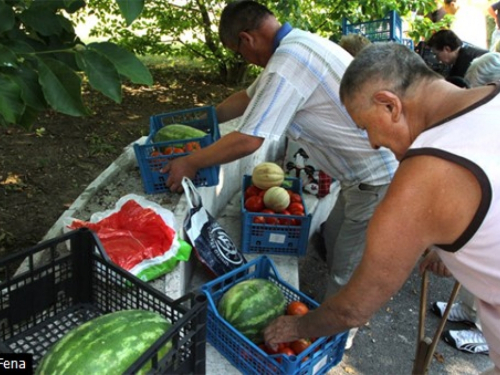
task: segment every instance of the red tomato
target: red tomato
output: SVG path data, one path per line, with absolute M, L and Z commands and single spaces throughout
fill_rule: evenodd
M 266 345 L 267 344 L 261 344 L 258 346 L 262 348 L 263 345 L 264 349 L 263 350 L 267 353 L 272 355 L 280 353 L 280 350 L 282 350 L 285 348 L 289 347 L 289 343 L 279 343 L 276 350 L 274 350 Z
M 294 351 L 296 355 L 298 355 L 308 348 L 311 344 L 311 343 L 309 340 L 305 339 L 301 339 L 294 341 L 290 344 L 290 348 Z
M 263 216 L 255 216 L 253 219 L 253 223 L 258 224 L 265 224 L 266 222 Z
M 279 224 L 282 225 L 291 225 L 292 221 L 292 219 L 284 218 L 280 218 L 279 220 Z M 280 212 L 281 215 L 290 215 L 290 212 L 286 210 L 282 210 L 284 211 Z
M 286 315 L 304 315 L 308 313 L 309 309 L 307 305 L 300 301 L 293 301 L 288 304 L 286 313 L 288 314 Z
M 287 208 L 287 209 L 290 213 L 295 212 L 293 211 L 299 212 L 299 211 L 303 213 L 305 212 L 303 204 L 298 202 L 291 202 Z
M 285 348 L 278 349 L 278 354 L 283 354 L 288 356 L 295 355 L 295 352 L 289 347 L 283 347 Z M 277 358 L 277 361 L 281 363 L 281 359 L 283 358 Z
M 259 196 L 263 197 L 265 194 L 267 190 L 262 190 L 259 192 Z
M 250 197 L 255 195 L 259 195 L 259 193 L 263 190 L 254 185 L 250 185 L 245 191 L 244 196 L 245 201 Z
M 263 198 L 259 196 L 250 196 L 245 202 L 245 207 L 248 211 L 253 212 L 258 212 L 262 211 L 265 207 L 264 205 Z
M 264 217 L 266 224 L 277 225 L 279 224 L 279 221 L 277 217 L 266 217 L 268 216 Z M 261 210 L 262 213 L 273 214 L 275 214 L 276 213 L 272 210 L 266 208 Z
M 302 205 L 302 199 L 300 195 L 301 194 L 296 193 L 292 193 L 290 196 L 290 202 L 293 203 L 301 203 Z

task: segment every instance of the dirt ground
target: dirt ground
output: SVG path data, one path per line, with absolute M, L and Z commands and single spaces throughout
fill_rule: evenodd
M 123 91 L 124 96 L 121 104 L 117 104 L 97 92 L 87 91 L 83 97 L 94 113 L 88 117 L 73 117 L 51 112 L 43 113 L 32 129 L 28 131 L 18 127 L 0 128 L 0 256 L 32 246 L 40 241 L 59 217 L 97 176 L 121 153 L 123 148 L 140 137 L 149 133 L 149 119 L 150 115 L 215 104 L 236 90 L 223 84 L 215 77 L 201 72 L 177 71 L 171 67 L 151 71 L 155 80 L 154 86 L 150 87 L 125 84 Z

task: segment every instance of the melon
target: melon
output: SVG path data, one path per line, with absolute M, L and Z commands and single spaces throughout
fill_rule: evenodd
M 201 130 L 187 125 L 179 124 L 170 124 L 172 125 L 167 125 L 158 130 L 156 134 L 154 135 L 153 140 L 155 143 L 171 141 L 192 139 L 195 138 L 201 138 L 207 135 L 207 133 Z
M 220 315 L 237 330 L 243 335 L 253 342 L 259 344 L 263 342 L 263 330 L 272 321 L 285 313 L 287 302 L 285 297 L 277 284 L 268 280 L 259 278 L 255 278 L 239 282 L 226 291 L 218 303 L 218 310 Z
M 264 204 L 267 208 L 271 209 L 276 212 L 281 212 L 289 206 L 290 202 L 290 195 L 287 190 L 281 187 L 270 187 L 265 193 L 263 199 Z
M 36 374 L 122 374 L 160 337 L 171 327 L 171 323 L 158 313 L 144 310 L 124 310 L 103 315 L 87 322 L 71 330 L 52 346 L 43 357 L 36 370 Z M 161 355 L 167 354 L 172 345 L 170 341 L 165 347 L 160 350 Z M 150 366 L 149 361 L 142 370 L 146 371 Z
M 278 164 L 270 162 L 263 162 L 254 167 L 252 174 L 252 183 L 259 188 L 265 190 L 271 187 L 277 186 L 281 186 L 284 181 L 285 177 L 284 171 Z

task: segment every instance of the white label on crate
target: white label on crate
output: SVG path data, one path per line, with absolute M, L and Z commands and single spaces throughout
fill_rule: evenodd
M 285 243 L 286 237 L 286 235 L 277 233 L 271 233 L 269 236 L 269 242 L 273 243 L 277 243 L 281 244 Z
M 314 365 L 312 374 L 314 375 L 315 374 L 325 366 L 327 362 L 328 355 L 325 355 L 321 360 Z

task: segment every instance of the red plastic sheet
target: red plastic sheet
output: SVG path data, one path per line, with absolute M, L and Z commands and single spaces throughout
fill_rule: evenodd
M 176 233 L 172 228 L 165 224 L 164 220 L 152 209 L 143 207 L 133 200 L 129 200 L 122 206 L 120 210 L 101 220 L 95 223 L 87 222 L 75 219 L 71 225 L 72 229 L 83 227 L 87 227 L 95 232 L 101 241 L 108 255 L 112 261 L 124 269 L 129 270 L 144 260 L 161 256 L 170 249 L 175 238 Z

